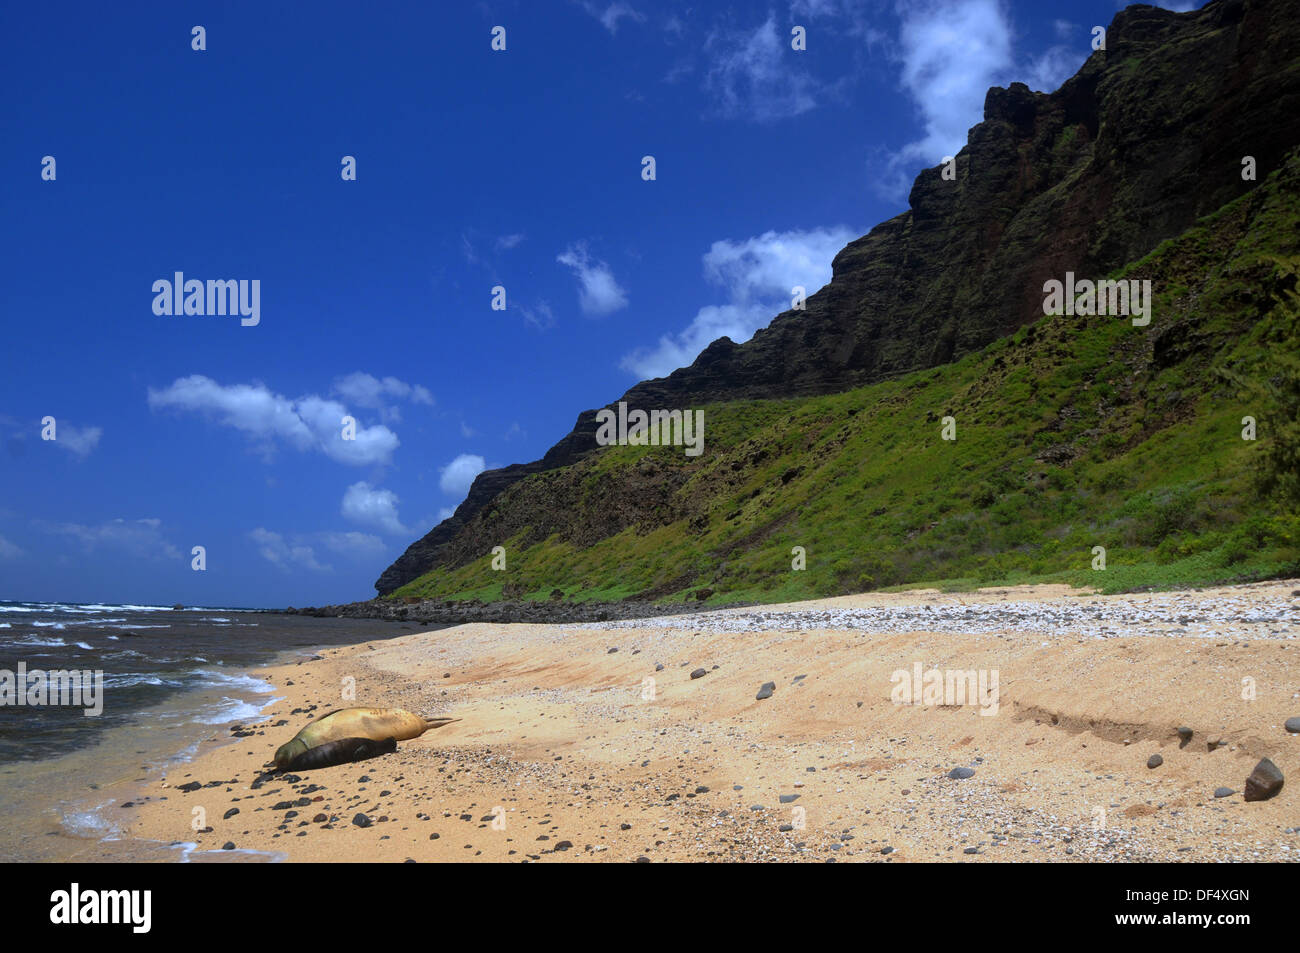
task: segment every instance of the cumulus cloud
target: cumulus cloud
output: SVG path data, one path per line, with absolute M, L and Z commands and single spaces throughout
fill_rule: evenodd
M 444 493 L 458 497 L 464 497 L 478 474 L 486 469 L 486 462 L 482 456 L 471 454 L 460 454 L 446 466 L 441 469 L 440 486 Z
M 163 536 L 161 519 L 147 518 L 130 520 L 119 518 L 95 525 L 71 523 L 41 524 L 54 533 L 71 537 L 79 541 L 87 553 L 103 550 L 116 551 L 139 557 L 176 559 L 181 557 L 181 551 Z
M 432 406 L 434 402 L 431 392 L 421 385 L 412 385 L 391 376 L 381 378 L 359 371 L 335 380 L 332 392 L 361 407 L 378 410 L 385 421 L 400 421 L 400 412 L 392 401 L 397 400 Z
M 169 409 L 198 413 L 248 435 L 268 457 L 281 441 L 297 450 L 319 452 L 340 463 L 356 465 L 387 464 L 399 443 L 396 434 L 383 424 L 365 427 L 358 423 L 354 439 L 343 439 L 342 417 L 350 415 L 345 405 L 335 400 L 312 395 L 293 399 L 275 393 L 261 383 L 224 385 L 202 375 L 193 375 L 177 380 L 162 390 L 148 389 L 148 403 L 152 410 Z
M 352 531 L 342 532 L 322 532 L 315 535 L 323 546 L 339 554 L 355 557 L 370 558 L 381 554 L 387 549 L 386 545 L 380 537 L 370 534 Z
M 268 561 L 280 568 L 287 570 L 297 567 L 315 571 L 330 571 L 331 567 L 318 561 L 312 546 L 300 542 L 290 543 L 279 533 L 259 527 L 250 532 L 249 536 L 257 546 L 260 554 Z
M 1014 30 L 1002 0 L 920 0 L 904 3 L 897 3 L 901 26 L 897 44 L 901 86 L 915 106 L 924 132 L 921 138 L 908 143 L 889 156 L 875 177 L 877 191 L 891 200 L 905 199 L 916 171 L 939 164 L 945 155 L 955 155 L 965 145 L 969 129 L 983 119 L 983 104 L 988 88 L 1020 81 L 1040 91 L 1051 92 L 1072 75 L 1091 52 L 1090 35 L 1083 35 L 1075 24 L 1057 18 L 1051 25 L 1057 42 L 1035 55 L 1017 54 L 1013 49 Z
M 374 487 L 366 481 L 360 481 L 348 487 L 343 498 L 341 508 L 342 515 L 350 521 L 386 533 L 398 535 L 407 535 L 411 532 L 402 524 L 398 515 L 398 497 L 393 491 Z
M 578 280 L 580 307 L 585 314 L 596 316 L 606 315 L 627 306 L 628 302 L 625 291 L 617 282 L 612 272 L 604 262 L 594 260 L 589 256 L 585 243 L 579 242 L 572 245 L 557 257 L 557 261 L 571 268 Z
M 938 164 L 944 155 L 954 155 L 965 143 L 968 130 L 982 118 L 983 104 L 988 87 L 998 84 L 1012 65 L 1011 28 L 999 0 L 929 0 L 900 6 L 901 28 L 902 86 L 920 110 L 925 136 L 904 146 L 896 157 L 900 161 L 919 161 L 926 166 Z
M 860 233 L 843 225 L 830 228 L 767 233 L 741 241 L 716 241 L 702 258 L 706 279 L 726 290 L 729 302 L 701 307 L 691 324 L 681 333 L 662 336 L 655 347 L 638 349 L 624 356 L 619 366 L 640 378 L 662 377 L 679 367 L 689 365 L 708 344 L 724 335 L 741 344 L 776 314 L 789 309 L 794 286 L 803 286 L 810 296 L 831 279 L 831 261 L 837 252 Z
M 790 53 L 788 28 L 783 24 L 780 29 L 773 14 L 754 30 L 721 30 L 710 33 L 704 47 L 710 62 L 704 80 L 704 89 L 713 100 L 713 111 L 724 118 L 743 118 L 766 122 L 794 117 L 815 108 L 822 87 Z

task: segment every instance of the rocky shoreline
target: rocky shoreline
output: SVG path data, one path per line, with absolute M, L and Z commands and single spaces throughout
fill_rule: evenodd
M 703 608 L 684 604 L 664 604 L 642 601 L 573 603 L 569 602 L 499 601 L 488 603 L 477 600 L 455 601 L 424 600 L 412 602 L 399 602 L 383 599 L 344 604 L 301 608 L 289 607 L 278 611 L 289 614 L 331 618 L 367 618 L 437 625 L 453 625 L 478 622 L 489 623 L 588 623 L 651 618 L 750 607 L 757 603 L 737 603 Z

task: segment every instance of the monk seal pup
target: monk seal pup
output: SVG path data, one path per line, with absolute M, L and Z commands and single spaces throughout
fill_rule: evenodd
M 274 764 L 282 769 L 304 752 L 330 742 L 346 739 L 368 739 L 372 741 L 407 740 L 418 737 L 428 730 L 442 727 L 460 719 L 446 718 L 427 719 L 402 709 L 346 708 L 333 711 L 316 720 L 298 732 L 292 740 L 279 748 L 274 757 Z

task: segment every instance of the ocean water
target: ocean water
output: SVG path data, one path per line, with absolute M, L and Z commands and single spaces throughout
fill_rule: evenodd
M 88 717 L 84 706 L 0 704 L 0 814 L 6 818 L 6 837 L 0 845 L 0 860 L 201 860 L 187 843 L 133 844 L 121 836 L 118 805 L 101 791 L 185 763 L 205 739 L 228 734 L 220 729 L 233 722 L 256 723 L 263 707 L 275 698 L 276 687 L 249 671 L 325 647 L 401 636 L 432 627 L 375 620 L 324 619 L 234 608 L 174 608 L 161 606 L 0 602 L 0 673 L 39 670 L 102 672 L 102 714 Z M 213 857 L 226 862 L 275 858 Z

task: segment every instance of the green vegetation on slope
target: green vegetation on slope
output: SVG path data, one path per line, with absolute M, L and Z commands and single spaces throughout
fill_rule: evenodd
M 1299 336 L 1295 280 L 1300 267 L 1300 156 L 1267 182 L 1111 277 L 1152 280 L 1155 298 L 1149 327 L 1135 327 L 1124 317 L 1048 317 L 954 364 L 831 396 L 706 406 L 705 453 L 690 459 L 677 447 L 607 447 L 571 467 L 530 476 L 467 526 L 483 556 L 454 568 L 440 567 L 396 591 L 392 597 L 501 598 L 608 600 L 627 598 L 783 601 L 903 585 L 969 586 L 1055 579 L 1115 590 L 1250 580 L 1300 571 L 1300 523 L 1295 502 Z M 497 522 L 503 510 L 528 513 L 536 524 L 506 533 Z M 618 530 L 591 540 L 591 514 Z M 507 569 L 491 570 L 491 548 L 506 547 Z M 1257 420 L 1259 440 L 1241 439 L 1245 416 Z M 956 420 L 956 441 L 941 440 L 942 417 Z M 1106 571 L 1092 570 L 1095 546 L 1106 547 Z M 792 570 L 793 547 L 806 550 L 806 570 Z M 617 516 L 630 501 L 635 515 L 624 525 Z

